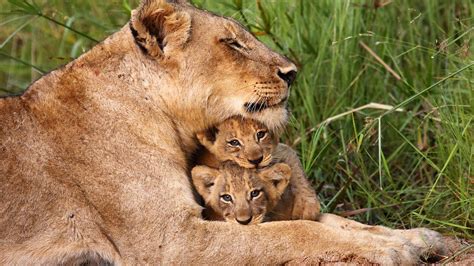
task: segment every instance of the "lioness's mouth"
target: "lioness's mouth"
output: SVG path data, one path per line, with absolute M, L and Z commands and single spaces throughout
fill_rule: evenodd
M 269 108 L 278 106 L 282 105 L 286 102 L 287 98 L 286 96 L 279 101 L 273 104 L 269 104 L 266 100 L 266 102 L 249 102 L 244 104 L 244 106 L 247 112 L 251 113 L 255 113 L 260 112 L 264 110 Z

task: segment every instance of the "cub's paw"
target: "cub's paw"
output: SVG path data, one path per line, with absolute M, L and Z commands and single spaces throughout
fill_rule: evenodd
M 314 198 L 306 197 L 297 197 L 294 202 L 292 214 L 292 219 L 295 220 L 316 220 L 316 219 L 320 213 L 320 204 L 318 200 Z

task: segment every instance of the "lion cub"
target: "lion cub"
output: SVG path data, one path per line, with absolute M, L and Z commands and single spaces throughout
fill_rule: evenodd
M 216 168 L 219 166 L 219 162 L 228 161 L 233 161 L 242 167 L 247 168 L 255 168 L 267 166 L 272 162 L 272 154 L 278 143 L 278 137 L 270 132 L 264 125 L 256 121 L 236 116 L 226 120 L 212 129 L 196 134 L 198 141 L 209 151 L 201 153 L 198 159 L 200 163 Z
M 197 164 L 204 165 L 215 168 L 220 168 L 221 163 L 227 161 L 232 161 L 236 163 L 241 167 L 250 169 L 254 168 L 258 169 L 272 164 L 283 163 L 289 166 L 291 170 L 291 174 L 288 186 L 280 201 L 269 216 L 269 220 L 294 220 L 298 219 L 315 220 L 319 214 L 320 208 L 320 204 L 314 190 L 309 183 L 304 173 L 298 156 L 295 151 L 286 145 L 278 143 L 278 136 L 270 131 L 262 124 L 257 121 L 240 117 L 231 117 L 222 123 L 211 129 L 197 134 L 197 138 L 205 148 L 197 157 Z
M 289 166 L 282 163 L 278 163 L 263 169 L 251 169 L 243 168 L 231 161 L 221 163 L 219 169 L 201 165 L 193 168 L 191 174 L 194 185 L 199 194 L 203 197 L 206 207 L 204 214 L 205 218 L 212 220 L 223 220 L 229 222 L 236 222 L 244 225 L 261 223 L 277 204 L 285 191 L 289 182 L 291 171 Z

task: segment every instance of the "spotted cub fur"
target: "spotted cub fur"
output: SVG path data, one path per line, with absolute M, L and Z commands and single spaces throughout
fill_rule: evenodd
M 222 162 L 230 161 L 238 164 L 241 168 L 252 169 L 259 169 L 279 163 L 285 163 L 290 167 L 291 173 L 288 186 L 282 196 L 279 203 L 274 207 L 272 213 L 267 215 L 268 220 L 294 220 L 298 219 L 315 220 L 319 214 L 320 210 L 320 204 L 314 190 L 311 186 L 306 177 L 303 170 L 298 156 L 295 151 L 286 145 L 278 143 L 278 136 L 262 124 L 254 120 L 238 117 L 232 117 L 220 124 L 206 131 L 197 134 L 197 138 L 203 147 L 197 157 L 197 164 L 223 170 L 221 167 Z
M 207 166 L 197 166 L 192 169 L 192 181 L 198 192 L 203 198 L 205 202 L 206 208 L 204 212 L 205 217 L 212 220 L 224 220 L 230 222 L 234 222 L 245 225 L 250 224 L 256 224 L 264 221 L 268 213 L 270 213 L 279 202 L 283 193 L 285 193 L 291 174 L 291 170 L 289 166 L 282 163 L 278 163 L 262 169 L 251 169 L 243 168 L 231 161 L 222 162 L 218 170 Z

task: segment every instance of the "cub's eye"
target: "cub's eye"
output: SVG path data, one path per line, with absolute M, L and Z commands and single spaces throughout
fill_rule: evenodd
M 230 195 L 226 194 L 222 195 L 221 194 L 221 199 L 226 202 L 230 202 L 232 201 L 232 197 Z
M 258 131 L 256 134 L 257 139 L 260 140 L 264 138 L 266 136 L 267 132 L 262 130 L 263 131 Z
M 251 198 L 255 198 L 259 196 L 261 192 L 262 191 L 257 189 L 252 191 L 251 192 L 250 194 Z
M 241 144 L 238 140 L 237 140 L 235 139 L 228 142 L 231 146 L 237 147 L 242 145 Z

